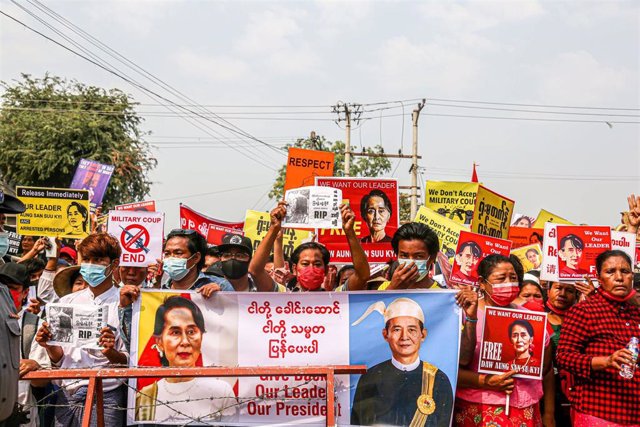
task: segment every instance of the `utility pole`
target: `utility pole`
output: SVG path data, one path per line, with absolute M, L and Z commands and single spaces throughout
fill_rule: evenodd
M 417 183 L 418 169 L 418 121 L 420 113 L 424 106 L 426 101 L 424 98 L 413 111 L 412 114 L 413 135 L 412 152 L 412 165 L 410 169 L 411 175 L 411 186 L 410 213 L 411 219 L 415 218 L 417 211 L 417 189 L 418 187 Z
M 335 122 L 339 124 L 343 119 L 346 123 L 345 153 L 344 164 L 344 176 L 350 176 L 350 171 L 351 155 L 353 154 L 351 151 L 351 130 L 352 114 L 354 115 L 353 120 L 357 124 L 362 113 L 362 104 L 351 104 L 340 101 L 333 107 L 333 112 L 339 115 L 338 119 Z M 344 114 L 344 118 L 340 117 L 343 112 Z

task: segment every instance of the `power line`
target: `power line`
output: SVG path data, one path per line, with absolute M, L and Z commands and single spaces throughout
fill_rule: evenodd
M 188 108 L 181 107 L 171 100 L 144 86 L 119 72 L 112 69 L 107 65 L 102 64 L 103 61 L 98 58 L 95 60 L 74 50 L 24 23 L 16 18 L 0 10 L 1 14 L 9 18 L 35 33 L 68 51 L 79 57 L 120 78 L 137 88 L 155 97 L 175 106 L 207 121 L 209 121 L 221 127 L 234 133 L 243 134 L 208 117 L 206 117 Z M 29 14 L 37 19 L 54 32 L 60 34 L 59 31 L 36 16 L 31 12 L 13 1 L 15 4 Z M 231 146 L 230 147 L 244 156 L 270 169 L 275 171 L 275 169 L 266 165 L 260 160 L 250 154 L 248 155 Z M 189 122 L 213 137 L 213 135 L 194 123 Z M 60 35 L 64 38 L 68 39 L 65 35 Z M 63 24 L 69 28 L 69 25 Z
M 486 101 L 466 100 L 459 100 L 427 97 L 427 101 L 454 102 L 476 104 L 499 105 L 503 105 L 527 107 L 561 108 L 572 109 L 582 109 L 605 110 L 635 111 L 640 111 L 640 108 L 630 108 L 608 107 L 579 106 L 556 105 L 544 104 L 531 104 L 517 103 L 495 102 Z

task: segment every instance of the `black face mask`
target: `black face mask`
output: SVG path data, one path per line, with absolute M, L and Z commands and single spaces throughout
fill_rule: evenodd
M 221 262 L 221 269 L 225 276 L 231 279 L 238 279 L 242 277 L 247 274 L 249 266 L 249 261 L 244 262 L 234 259 L 230 259 Z

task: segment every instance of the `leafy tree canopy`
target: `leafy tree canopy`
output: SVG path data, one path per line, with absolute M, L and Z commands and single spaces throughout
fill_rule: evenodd
M 0 82 L 4 90 L 0 115 L 0 176 L 7 183 L 18 185 L 68 188 L 79 160 L 84 158 L 116 166 L 102 204 L 107 208 L 116 204 L 141 200 L 149 193 L 151 183 L 148 178 L 148 172 L 156 166 L 157 162 L 151 155 L 148 144 L 141 139 L 146 135 L 140 129 L 142 118 L 138 116 L 134 108 L 136 104 L 129 95 L 117 89 L 106 89 L 86 85 L 75 80 L 70 81 L 46 74 L 42 80 L 23 73 L 21 80 L 10 83 Z

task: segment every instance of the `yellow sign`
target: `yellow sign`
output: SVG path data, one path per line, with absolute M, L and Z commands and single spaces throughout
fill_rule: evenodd
M 63 189 L 28 187 L 16 187 L 16 195 L 26 206 L 25 212 L 17 216 L 17 233 L 21 235 L 61 237 L 66 238 L 85 238 L 90 232 L 89 195 L 88 190 Z
M 457 223 L 447 218 L 424 206 L 421 206 L 418 211 L 414 220 L 416 222 L 426 224 L 435 231 L 438 236 L 440 245 L 440 250 L 451 262 L 455 255 L 459 237 L 461 231 L 465 230 L 468 231 L 468 227 Z
M 263 212 L 251 210 L 247 210 L 245 218 L 244 229 L 244 235 L 252 240 L 254 252 L 262 240 L 266 235 L 270 226 L 270 216 L 268 212 Z M 287 228 L 283 228 L 283 248 L 285 257 L 290 257 L 297 246 L 310 237 L 310 231 L 306 230 L 300 230 Z
M 425 206 L 439 214 L 448 218 L 459 224 L 469 225 L 472 219 L 476 195 L 479 185 L 478 183 L 460 182 L 432 181 L 426 181 L 426 188 Z
M 549 222 L 557 224 L 570 225 L 574 225 L 573 223 L 561 217 L 543 209 L 541 209 L 533 225 L 534 228 L 544 228 L 545 223 Z
M 513 213 L 514 201 L 490 190 L 480 185 L 477 193 L 471 229 L 472 232 L 496 238 L 507 239 Z
M 536 270 L 540 269 L 542 261 L 542 250 L 540 244 L 536 243 L 511 250 L 511 254 L 515 255 L 521 262 L 525 271 Z

